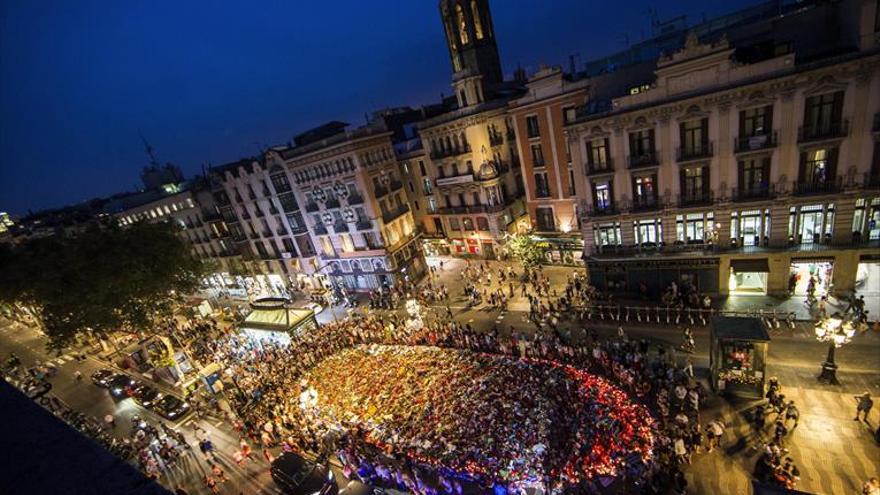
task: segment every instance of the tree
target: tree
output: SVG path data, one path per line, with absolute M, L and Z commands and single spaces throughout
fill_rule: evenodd
M 0 250 L 0 301 L 30 310 L 54 347 L 63 347 L 78 335 L 90 330 L 103 338 L 115 331 L 151 333 L 159 320 L 168 316 L 175 300 L 196 290 L 205 272 L 205 265 L 191 254 L 189 245 L 175 234 L 176 227 L 170 223 L 151 223 L 141 222 L 125 228 L 117 226 L 92 226 L 74 235 L 29 240 L 21 244 Z
M 508 235 L 504 248 L 508 258 L 518 261 L 528 268 L 538 265 L 543 261 L 543 250 L 539 248 L 532 237 L 527 234 Z

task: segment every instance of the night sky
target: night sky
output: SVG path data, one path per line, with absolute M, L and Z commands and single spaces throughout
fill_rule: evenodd
M 441 93 L 450 93 L 450 70 L 436 0 L 307 2 L 273 1 L 257 2 L 181 1 L 0 0 L 0 210 L 20 214 L 138 188 L 140 169 L 147 163 L 139 131 L 153 144 L 159 161 L 177 163 L 189 176 L 208 163 L 218 165 L 257 153 L 262 147 L 284 143 L 300 131 L 333 119 L 362 124 L 366 112 L 388 106 L 418 105 L 437 101 Z M 568 65 L 568 54 L 579 54 L 580 62 L 616 51 L 651 34 L 649 9 L 653 7 L 661 20 L 685 13 L 691 23 L 753 3 L 741 0 L 708 4 L 700 0 L 607 2 L 575 0 L 495 0 L 491 5 L 505 75 L 510 75 L 519 64 L 532 73 L 540 63 Z

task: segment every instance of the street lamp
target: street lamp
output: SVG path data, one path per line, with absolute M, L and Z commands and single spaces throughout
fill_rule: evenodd
M 835 313 L 831 316 L 818 321 L 815 327 L 817 341 L 829 343 L 828 353 L 820 374 L 817 378 L 819 382 L 836 385 L 840 384 L 836 376 L 835 349 L 849 342 L 855 333 L 855 327 L 851 321 L 845 320 L 837 313 Z

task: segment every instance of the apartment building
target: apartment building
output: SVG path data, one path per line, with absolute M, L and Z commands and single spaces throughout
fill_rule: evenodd
M 525 186 L 524 196 L 530 221 L 530 232 L 545 250 L 548 263 L 580 264 L 583 248 L 576 198 L 576 184 L 569 143 L 564 130 L 564 125 L 575 118 L 575 110 L 587 102 L 588 90 L 586 78 L 564 73 L 560 67 L 541 67 L 526 83 L 526 94 L 509 102 L 508 114 L 512 129 L 519 138 L 516 142 L 517 154 L 521 161 Z
M 592 104 L 581 108 L 567 128 L 574 166 L 587 265 L 592 283 L 603 289 L 626 293 L 644 289 L 656 294 L 671 282 L 695 284 L 701 292 L 728 294 L 785 294 L 793 281 L 795 292 L 803 293 L 808 277 L 817 276 L 822 287 L 844 294 L 862 286 L 872 273 L 877 284 L 880 199 L 878 188 L 878 113 L 880 109 L 880 62 L 876 2 L 806 3 L 746 26 L 728 26 L 723 33 L 690 34 L 681 49 L 658 58 L 652 82 L 632 81 L 634 90 L 610 100 L 607 105 Z
M 213 170 L 215 187 L 214 196 L 230 237 L 246 260 L 250 271 L 269 280 L 270 284 L 280 284 L 311 292 L 331 289 L 341 293 L 371 290 L 420 277 L 427 270 L 419 246 L 416 228 L 398 168 L 393 139 L 395 134 L 381 117 L 364 126 L 353 129 L 343 122 L 331 122 L 294 137 L 291 145 L 272 148 L 256 159 L 239 161 Z

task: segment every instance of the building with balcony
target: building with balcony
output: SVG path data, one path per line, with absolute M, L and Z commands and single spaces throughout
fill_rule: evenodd
M 864 272 L 878 269 L 880 193 L 876 187 L 879 142 L 875 119 L 880 107 L 880 54 L 876 19 L 877 2 L 844 1 L 835 3 L 811 2 L 781 6 L 778 12 L 724 24 L 720 30 L 698 25 L 679 48 L 655 59 L 653 82 L 631 79 L 631 89 L 600 105 L 593 102 L 577 110 L 576 118 L 566 126 L 573 159 L 586 262 L 592 283 L 604 290 L 635 294 L 643 282 L 655 295 L 672 282 L 695 285 L 700 292 L 715 294 L 785 294 L 792 275 L 800 277 L 794 291 L 802 292 L 811 273 L 823 287 L 844 294 L 858 288 Z
M 587 79 L 579 75 L 567 74 L 557 67 L 542 67 L 526 83 L 527 93 L 509 102 L 509 120 L 517 138 L 513 143 L 522 166 L 524 186 L 524 196 L 532 234 L 546 249 L 547 261 L 555 263 L 580 264 L 583 247 L 577 210 L 575 175 L 564 127 L 567 122 L 574 119 L 576 108 L 583 106 L 587 99 Z
M 440 1 L 440 10 L 453 72 L 452 79 L 454 97 L 443 101 L 443 113 L 420 121 L 418 127 L 422 145 L 425 149 L 425 174 L 419 178 L 428 186 L 423 189 L 428 209 L 421 217 L 420 227 L 425 233 L 425 249 L 433 253 L 475 256 L 493 258 L 505 235 L 516 230 L 518 220 L 522 229 L 529 228 L 522 196 L 522 179 L 512 124 L 507 115 L 507 103 L 523 93 L 520 83 L 503 81 L 489 4 L 484 0 L 470 2 Z

